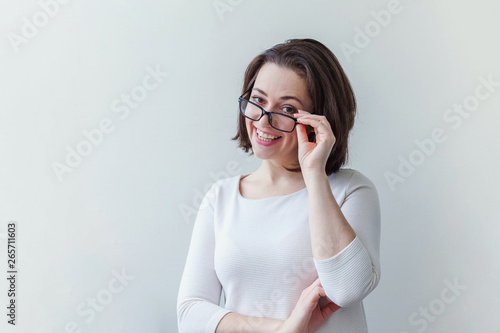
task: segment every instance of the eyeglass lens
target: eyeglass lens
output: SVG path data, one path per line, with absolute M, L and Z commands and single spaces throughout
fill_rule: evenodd
M 295 119 L 282 115 L 278 112 L 273 112 L 270 118 L 271 122 L 271 126 L 277 129 L 284 131 L 293 131 L 295 124 Z M 253 120 L 259 120 L 262 114 L 262 110 L 255 105 L 245 100 L 240 100 L 240 109 L 243 115 Z

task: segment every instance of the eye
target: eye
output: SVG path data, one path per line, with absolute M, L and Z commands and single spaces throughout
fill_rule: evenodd
M 297 113 L 298 111 L 295 107 L 289 106 L 285 106 L 280 109 L 285 113 L 290 113 L 288 114 Z
M 259 104 L 262 104 L 264 102 L 263 99 L 257 96 L 252 96 L 253 101 L 254 101 Z

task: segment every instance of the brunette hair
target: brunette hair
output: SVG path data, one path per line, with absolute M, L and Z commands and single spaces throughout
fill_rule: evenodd
M 313 109 L 306 111 L 320 115 L 324 115 L 330 124 L 336 140 L 327 160 L 325 170 L 327 175 L 337 172 L 348 160 L 348 142 L 349 132 L 353 128 L 356 111 L 356 102 L 354 92 L 348 79 L 335 55 L 323 44 L 313 39 L 289 39 L 266 50 L 253 59 L 246 69 L 242 91 L 243 97 L 248 99 L 261 67 L 268 62 L 292 70 L 305 80 L 309 95 L 313 104 Z M 231 140 L 238 140 L 238 146 L 247 152 L 252 148 L 248 135 L 244 116 L 238 111 L 238 132 Z M 289 171 L 298 172 L 302 169 L 298 167 Z

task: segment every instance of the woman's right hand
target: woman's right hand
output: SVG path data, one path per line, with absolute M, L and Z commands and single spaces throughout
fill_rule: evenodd
M 322 308 L 319 305 L 319 301 L 321 297 L 326 297 L 325 292 L 321 285 L 319 278 L 317 278 L 310 286 L 304 289 L 294 309 L 288 319 L 284 321 L 280 330 L 280 333 L 312 333 L 322 325 L 328 318 L 332 314 L 340 308 L 340 307 L 327 298 L 329 303 Z

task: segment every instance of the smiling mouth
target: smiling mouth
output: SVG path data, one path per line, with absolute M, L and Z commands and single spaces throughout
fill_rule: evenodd
M 275 136 L 264 133 L 260 131 L 260 130 L 256 128 L 256 132 L 258 137 L 260 140 L 269 142 L 281 138 L 281 136 Z

